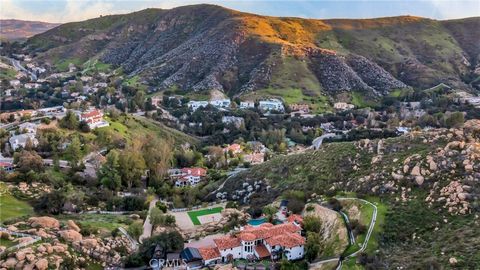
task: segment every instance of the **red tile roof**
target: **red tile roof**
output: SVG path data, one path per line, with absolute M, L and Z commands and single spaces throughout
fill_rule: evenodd
M 194 176 L 206 176 L 206 170 L 202 168 L 183 168 L 181 169 L 182 173 Z
M 92 110 L 92 111 L 81 114 L 81 117 L 84 118 L 99 117 L 103 117 L 103 113 L 101 111 L 97 110 Z
M 219 238 L 213 240 L 218 248 L 218 249 L 223 250 L 241 246 L 241 243 L 239 238 L 230 236 L 227 236 Z
M 288 233 L 284 234 L 276 235 L 270 238 L 266 239 L 267 244 L 268 244 L 273 247 L 278 245 L 283 247 L 290 248 L 297 246 L 300 246 L 305 244 L 305 239 L 300 235 L 296 233 Z
M 299 224 L 303 224 L 303 218 L 302 216 L 295 214 L 290 215 L 287 219 L 288 222 L 294 222 L 294 221 L 298 223 Z
M 198 248 L 198 250 L 203 260 L 208 260 L 222 257 L 217 247 L 200 247 L 202 248 Z
M 243 232 L 248 232 L 254 234 L 257 238 L 258 239 L 266 239 L 274 236 L 277 235 L 288 233 L 296 233 L 302 230 L 301 229 L 301 228 L 296 225 L 292 223 L 286 223 L 282 224 L 269 227 L 265 226 L 253 227 L 250 226 L 245 228 Z
M 271 255 L 267 248 L 262 244 L 258 244 L 260 245 L 255 246 L 255 250 L 258 255 L 258 256 L 260 259 L 268 257 Z
M 257 237 L 255 234 L 247 232 L 243 232 L 239 234 L 239 238 L 243 241 L 253 241 L 260 238 L 261 237 Z
M 0 167 L 13 167 L 13 164 L 8 162 L 0 162 Z

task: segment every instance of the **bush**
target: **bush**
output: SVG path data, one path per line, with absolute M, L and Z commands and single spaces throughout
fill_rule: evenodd
M 159 201 L 156 203 L 156 207 L 160 209 L 160 211 L 161 209 L 163 213 L 166 213 L 167 211 L 167 206 L 163 203 Z
M 83 236 L 89 236 L 93 234 L 97 234 L 98 232 L 98 228 L 96 228 L 93 226 L 89 224 L 80 224 L 80 232 L 82 235 Z
M 225 207 L 228 208 L 235 208 L 235 210 L 238 206 L 237 202 L 233 201 L 229 201 L 227 202 Z

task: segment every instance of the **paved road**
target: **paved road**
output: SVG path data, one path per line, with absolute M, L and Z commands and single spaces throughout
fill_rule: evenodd
M 96 175 L 96 169 L 92 164 L 88 163 L 84 163 L 85 167 L 85 168 L 84 172 L 90 176 L 95 177 Z M 60 160 L 59 163 L 59 167 L 62 168 L 70 168 L 69 162 L 65 160 Z M 4 158 L 0 158 L 0 162 L 4 162 L 13 164 L 14 162 L 13 158 L 8 158 L 2 157 Z M 54 163 L 52 159 L 43 159 L 44 164 L 49 166 L 53 166 Z
M 352 231 L 350 227 L 350 222 L 348 217 L 344 212 L 340 211 L 339 211 L 340 213 L 344 218 L 346 222 L 347 228 L 349 235 L 350 245 L 354 245 L 355 243 L 355 238 Z
M 215 190 L 211 192 L 207 195 L 207 197 L 218 192 L 223 188 L 227 181 L 233 177 L 234 176 L 243 171 L 245 171 L 249 169 L 247 168 L 237 168 L 231 171 L 227 172 L 227 177 L 223 183 Z
M 20 62 L 18 60 L 6 57 L 12 64 L 16 70 L 25 72 L 26 73 L 29 75 L 32 81 L 36 81 L 37 79 L 37 78 L 36 74 L 33 73 L 28 70 L 22 66 Z
M 377 207 L 372 203 L 363 199 L 355 198 L 335 198 L 338 200 L 357 200 L 370 205 L 374 208 L 374 213 L 373 211 L 372 219 L 364 241 L 362 244 L 361 248 L 357 251 L 345 257 L 344 259 L 354 257 L 365 250 L 367 248 L 368 242 L 376 222 L 377 214 Z M 339 262 L 336 269 L 339 270 L 341 269 L 343 264 L 342 260 L 339 259 L 341 258 L 331 258 L 313 263 L 310 264 L 310 267 L 315 267 L 325 263 L 336 261 L 338 261 Z
M 329 138 L 335 137 L 337 135 L 333 133 L 328 133 L 316 138 L 312 141 L 312 146 L 309 147 L 312 148 L 315 150 L 319 149 L 320 148 L 322 144 L 324 139 Z
M 149 207 L 148 213 L 143 226 L 143 233 L 139 238 L 139 242 L 142 243 L 144 238 L 145 239 L 151 237 L 152 233 L 153 226 L 150 220 L 150 215 L 151 211 L 155 206 L 156 208 L 156 202 L 160 201 L 156 195 L 155 198 L 150 202 Z

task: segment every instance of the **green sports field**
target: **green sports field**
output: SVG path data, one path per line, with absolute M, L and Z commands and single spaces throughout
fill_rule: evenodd
M 188 212 L 188 216 L 189 216 L 191 220 L 194 225 L 201 225 L 201 223 L 198 218 L 199 217 L 201 216 L 219 213 L 224 209 L 221 207 L 214 207 L 216 208 L 211 208 L 193 211 Z

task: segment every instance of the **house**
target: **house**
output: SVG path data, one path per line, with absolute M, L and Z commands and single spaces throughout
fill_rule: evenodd
M 36 134 L 38 126 L 37 124 L 28 122 L 24 122 L 26 123 L 23 123 L 18 126 L 20 131 L 23 133 L 29 133 Z
M 211 100 L 209 103 L 213 106 L 217 108 L 229 108 L 231 103 L 230 99 L 218 99 L 214 100 Z
M 198 184 L 206 175 L 206 169 L 202 168 L 183 168 L 181 169 L 170 169 L 168 172 L 169 176 L 174 180 L 175 180 L 175 186 L 178 187 L 194 186 Z
M 282 112 L 284 111 L 284 107 L 283 104 L 280 100 L 276 99 L 271 99 L 267 100 L 264 100 L 259 102 L 259 108 L 264 111 L 277 111 Z
M 352 104 L 347 103 L 343 102 L 336 102 L 338 103 L 334 103 L 334 108 L 337 110 L 347 110 L 354 109 L 355 106 Z
M 103 119 L 103 112 L 100 110 L 95 109 L 90 111 L 79 114 L 79 120 L 81 121 L 85 121 L 91 129 L 95 129 L 96 128 L 109 126 L 109 123 Z
M 207 101 L 189 101 L 187 104 L 187 106 L 191 109 L 193 110 L 191 111 L 196 111 L 197 109 L 202 107 L 202 108 L 207 106 L 210 103 Z
M 259 260 L 270 259 L 277 260 L 283 257 L 289 260 L 296 260 L 304 257 L 305 238 L 301 236 L 302 227 L 296 222 L 288 222 L 283 224 L 275 225 L 269 223 L 265 223 L 255 227 L 248 225 L 233 233 L 232 234 L 213 239 L 214 244 L 207 243 L 207 246 L 194 248 L 189 247 L 181 253 L 181 257 L 186 260 L 193 256 L 186 256 L 189 254 L 199 254 L 204 265 L 211 265 L 219 263 L 226 263 L 238 259 Z
M 0 171 L 3 171 L 9 173 L 9 172 L 13 172 L 14 170 L 14 165 L 12 163 L 6 162 L 0 162 Z
M 255 106 L 254 102 L 252 101 L 244 101 L 240 102 L 240 109 L 247 109 L 254 108 Z
M 225 152 L 232 152 L 233 154 L 237 154 L 242 152 L 241 146 L 238 144 L 233 144 L 229 145 L 222 150 Z
M 260 164 L 264 162 L 265 158 L 265 154 L 263 153 L 251 153 L 253 154 L 248 154 L 243 156 L 243 160 L 253 165 Z
M 292 113 L 301 114 L 305 114 L 310 112 L 310 108 L 308 104 L 298 104 L 297 103 L 289 105 L 290 109 L 291 109 Z
M 154 96 L 156 97 L 152 97 L 151 100 L 152 105 L 158 108 L 162 102 L 162 98 L 158 96 Z
M 230 116 L 223 116 L 222 119 L 222 123 L 227 124 L 232 124 L 236 127 L 239 128 L 244 122 L 244 118 L 240 117 Z
M 24 134 L 16 135 L 11 137 L 9 140 L 9 142 L 13 150 L 15 151 L 21 147 L 21 148 L 25 148 L 26 145 L 29 140 L 33 145 L 33 146 L 37 146 L 38 145 L 38 141 L 35 137 L 35 134 L 30 133 L 26 133 Z

